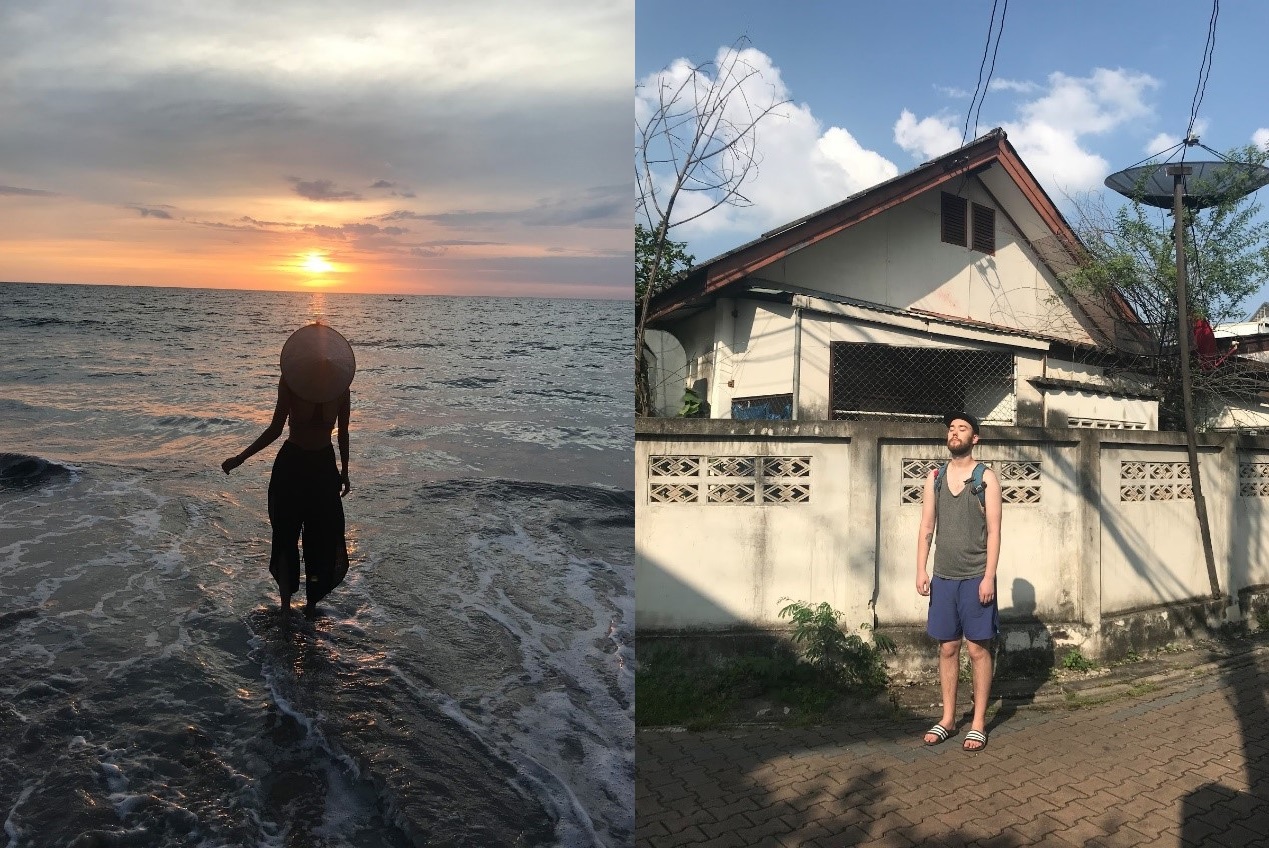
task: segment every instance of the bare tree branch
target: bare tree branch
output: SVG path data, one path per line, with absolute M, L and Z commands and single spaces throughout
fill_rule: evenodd
M 672 228 L 700 218 L 723 206 L 746 207 L 753 203 L 740 189 L 756 172 L 760 163 L 757 141 L 757 126 L 788 102 L 771 85 L 769 95 L 755 101 L 753 88 L 763 82 L 761 70 L 748 62 L 745 54 L 749 39 L 741 37 L 716 60 L 689 67 L 673 66 L 657 75 L 655 95 L 645 100 L 654 105 L 641 124 L 637 124 L 635 157 L 636 215 L 643 218 L 654 239 L 646 278 L 650 281 L 639 303 L 636 336 L 636 415 L 650 414 L 651 405 L 643 354 L 648 308 L 666 253 L 665 246 Z M 708 199 L 704 206 L 676 219 L 675 207 L 685 192 Z M 677 81 L 671 74 L 683 74 Z

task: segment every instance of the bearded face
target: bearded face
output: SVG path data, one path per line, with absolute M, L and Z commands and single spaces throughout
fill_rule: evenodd
M 978 440 L 978 436 L 974 434 L 972 427 L 967 422 L 960 420 L 953 420 L 949 426 L 946 441 L 948 449 L 952 456 L 958 458 L 969 455 Z

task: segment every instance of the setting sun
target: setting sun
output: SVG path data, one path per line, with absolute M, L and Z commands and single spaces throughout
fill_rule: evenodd
M 309 272 L 319 274 L 329 273 L 334 270 L 334 266 L 322 255 L 316 252 L 307 254 L 303 262 L 303 268 Z

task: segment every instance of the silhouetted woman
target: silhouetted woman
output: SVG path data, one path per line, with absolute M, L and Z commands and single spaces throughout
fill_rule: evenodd
M 303 538 L 305 582 L 305 615 L 313 615 L 317 602 L 337 586 L 346 574 L 348 565 L 342 497 L 351 490 L 348 472 L 350 400 L 349 388 L 355 372 L 355 357 L 350 344 L 340 333 L 318 322 L 293 332 L 283 347 L 277 401 L 269 427 L 244 451 L 221 464 L 226 474 L 280 437 L 289 418 L 290 432 L 273 465 L 268 492 L 268 511 L 272 529 L 270 571 L 279 586 L 282 612 L 289 610 L 291 596 L 299 590 L 300 564 L 299 540 Z M 340 466 L 337 470 L 331 436 L 337 424 Z

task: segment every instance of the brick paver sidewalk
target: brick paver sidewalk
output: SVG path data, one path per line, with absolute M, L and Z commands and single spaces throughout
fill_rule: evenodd
M 996 720 L 987 750 L 972 755 L 961 750 L 962 725 L 956 737 L 934 748 L 921 746 L 921 732 L 934 720 L 807 729 L 747 728 L 713 732 L 640 731 L 637 738 L 636 797 L 637 845 L 652 848 L 686 845 L 751 846 L 937 845 L 1028 846 L 1269 846 L 1269 652 L 1259 651 L 1239 663 L 1166 685 L 1150 693 L 1073 711 L 1024 708 Z

